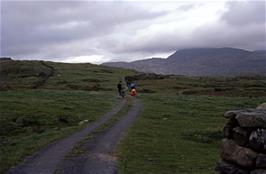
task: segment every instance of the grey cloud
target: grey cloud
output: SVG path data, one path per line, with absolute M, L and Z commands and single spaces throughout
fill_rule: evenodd
M 189 37 L 182 32 L 167 32 L 167 30 L 158 33 L 154 33 L 152 37 L 146 38 L 145 39 L 141 38 L 134 40 L 134 39 L 121 44 L 113 50 L 114 52 L 121 53 L 131 52 L 132 53 L 137 52 L 141 52 L 145 53 L 148 52 L 152 53 L 161 52 L 167 52 L 172 51 L 178 49 L 196 47 L 233 47 L 252 50 L 261 49 L 266 49 L 266 37 L 265 14 L 265 2 L 259 1 L 249 1 L 245 2 L 237 1 L 227 2 L 227 9 L 225 13 L 221 15 L 220 20 L 216 22 L 211 23 L 207 23 L 201 26 L 196 28 L 193 33 L 189 34 Z
M 199 27 L 191 34 L 187 37 L 180 33 L 158 33 L 150 39 L 145 39 L 134 42 L 130 42 L 130 41 L 126 44 L 120 46 L 116 51 L 121 53 L 130 52 L 132 53 L 137 52 L 147 52 L 151 53 L 162 52 L 167 52 L 179 49 L 187 48 L 200 47 L 234 47 L 238 48 L 254 50 L 259 49 L 266 49 L 265 42 L 265 25 L 255 25 L 248 27 L 243 28 L 239 27 L 230 27 L 226 25 L 220 24 L 211 24 Z
M 235 47 L 239 48 L 252 50 L 261 49 L 265 49 L 265 26 L 263 25 L 258 25 L 260 24 L 244 27 L 245 28 L 239 27 L 231 27 L 226 25 L 218 24 L 216 25 L 208 26 L 207 28 L 203 27 L 199 28 L 198 31 L 197 36 L 195 33 L 195 40 L 196 40 L 200 41 L 202 45 L 208 46 L 211 42 L 213 47 Z
M 102 36 L 112 32 L 115 26 L 124 24 L 140 20 L 146 20 L 158 17 L 164 13 L 160 12 L 149 12 L 144 9 L 138 8 L 136 5 L 128 3 L 104 2 L 88 2 L 84 1 L 72 2 L 66 2 L 62 1 L 56 2 L 47 2 L 43 1 L 39 2 L 28 1 L 20 2 L 10 1 L 12 2 L 3 1 L 1 2 L 2 8 L 1 17 L 2 21 L 1 46 L 2 44 L 1 54 L 6 55 L 11 55 L 13 56 L 27 54 L 40 50 L 40 49 L 25 49 L 25 46 L 33 48 L 37 45 L 40 47 L 47 47 L 51 44 L 61 44 L 78 40 L 89 39 Z
M 178 10 L 182 10 L 187 11 L 192 9 L 197 5 L 195 4 L 184 4 L 180 6 L 176 9 Z
M 254 24 L 259 23 L 265 23 L 265 7 L 266 3 L 265 1 L 261 1 L 256 0 L 252 1 L 229 1 L 227 4 L 227 10 L 222 17 L 222 19 L 226 21 L 228 24 L 235 25 L 241 25 L 245 26 Z

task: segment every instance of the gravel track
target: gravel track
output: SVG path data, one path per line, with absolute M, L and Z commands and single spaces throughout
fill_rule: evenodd
M 127 114 L 126 114 L 118 121 L 112 126 L 104 130 L 102 133 L 96 134 L 96 136 L 90 140 L 89 140 L 80 146 L 80 149 L 82 153 L 76 156 L 69 157 L 62 161 L 58 167 L 58 173 L 65 174 L 117 174 L 117 167 L 116 158 L 113 153 L 117 144 L 118 144 L 127 129 L 134 121 L 137 117 L 141 109 L 141 102 L 137 99 L 133 99 L 133 105 L 129 110 Z

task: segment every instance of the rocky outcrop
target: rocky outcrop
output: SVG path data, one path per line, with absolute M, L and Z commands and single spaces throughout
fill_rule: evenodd
M 222 160 L 217 163 L 216 170 L 220 174 L 266 174 L 266 111 L 260 107 L 257 107 L 260 109 L 256 109 L 234 110 L 225 112 L 224 117 L 228 119 L 228 121 L 225 126 L 223 130 L 224 134 L 224 138 L 222 142 L 221 151 L 221 158 Z

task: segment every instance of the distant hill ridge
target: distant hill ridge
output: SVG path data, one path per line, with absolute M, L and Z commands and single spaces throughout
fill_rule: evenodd
M 141 60 L 130 62 L 109 62 L 102 64 L 106 66 L 116 67 L 120 67 L 128 69 L 132 69 L 143 72 L 148 72 L 162 74 L 188 75 L 197 76 L 226 76 L 249 75 L 266 75 L 266 50 L 249 51 L 241 49 L 231 48 L 193 48 L 189 49 L 182 49 L 177 51 L 166 59 L 160 58 L 154 58 Z

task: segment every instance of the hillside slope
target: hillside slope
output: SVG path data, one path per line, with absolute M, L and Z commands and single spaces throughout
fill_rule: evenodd
M 196 76 L 231 76 L 257 74 L 261 75 L 265 75 L 266 59 L 266 55 L 264 50 L 256 51 L 248 51 L 239 49 L 231 48 L 196 48 L 194 49 L 185 49 L 177 51 L 166 59 L 155 58 L 143 60 L 135 61 L 127 63 L 123 62 L 109 62 L 102 64 L 104 65 L 114 67 L 120 67 L 124 68 L 133 69 L 144 72 L 149 72 L 161 74 L 189 75 Z
M 0 90 L 17 89 L 34 89 L 38 88 L 53 89 L 76 90 L 99 91 L 99 90 L 106 91 L 112 91 L 116 89 L 116 83 L 120 80 L 126 75 L 135 74 L 135 72 L 129 70 L 125 70 L 117 68 L 95 65 L 87 63 L 80 64 L 60 63 L 44 61 L 26 61 L 10 60 L 0 59 Z

